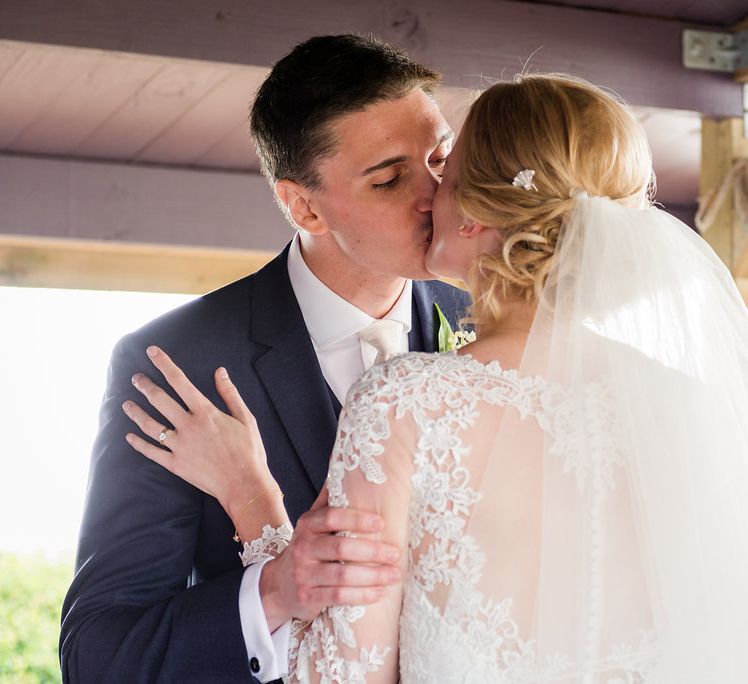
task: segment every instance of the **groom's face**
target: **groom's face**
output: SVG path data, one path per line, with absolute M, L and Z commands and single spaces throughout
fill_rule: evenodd
M 423 263 L 432 237 L 432 201 L 440 180 L 444 161 L 450 150 L 453 134 L 433 100 L 417 87 L 398 100 L 375 103 L 360 111 L 348 114 L 332 122 L 332 128 L 337 142 L 336 153 L 320 162 L 319 171 L 322 178 L 322 189 L 313 192 L 315 207 L 326 228 L 331 257 L 351 262 L 364 273 L 421 279 L 431 277 Z

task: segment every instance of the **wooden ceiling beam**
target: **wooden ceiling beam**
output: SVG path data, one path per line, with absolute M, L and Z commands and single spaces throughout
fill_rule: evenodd
M 179 247 L 171 245 L 137 244 L 45 238 L 22 238 L 0 235 L 0 286 L 62 288 L 75 289 L 204 294 L 258 270 L 276 255 L 268 251 Z
M 278 208 L 266 180 L 260 174 L 218 172 L 128 164 L 88 162 L 0 154 L 0 206 L 3 212 L 0 232 L 7 236 L 35 238 L 61 238 L 122 243 L 191 246 L 277 252 L 291 239 L 293 232 Z
M 0 4 L 0 39 L 74 46 L 262 66 L 272 65 L 294 45 L 313 35 L 347 32 L 370 32 L 407 50 L 413 57 L 441 70 L 448 86 L 475 88 L 486 85 L 486 80 L 510 77 L 528 64 L 530 70 L 570 72 L 614 90 L 634 104 L 695 111 L 714 117 L 739 116 L 742 112 L 740 92 L 727 74 L 684 69 L 681 60 L 682 30 L 703 27 L 678 21 L 505 0 L 412 0 L 408 2 L 367 3 L 344 0 L 287 0 L 270 4 L 262 0 L 123 0 L 58 2 L 54 0 L 6 0 Z

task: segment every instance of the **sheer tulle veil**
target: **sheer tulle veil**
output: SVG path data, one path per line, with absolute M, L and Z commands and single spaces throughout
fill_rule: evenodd
M 611 200 L 578 193 L 562 230 L 555 262 L 542 294 L 518 376 L 548 380 L 538 401 L 551 408 L 554 422 L 546 426 L 507 412 L 496 432 L 497 457 L 488 459 L 480 479 L 481 497 L 465 529 L 487 553 L 482 576 L 476 580 L 489 606 L 499 605 L 504 596 L 515 596 L 514 613 L 526 616 L 523 630 L 534 643 L 535 664 L 527 669 L 527 681 L 589 682 L 730 683 L 748 680 L 748 314 L 731 276 L 706 243 L 682 223 L 656 207 L 633 208 Z M 528 468 L 537 487 L 516 523 L 518 534 L 504 549 L 493 537 L 497 484 L 521 475 L 526 483 Z M 507 563 L 518 550 L 535 559 L 536 574 L 520 579 L 535 589 L 524 594 L 508 586 Z M 523 459 L 503 457 L 520 450 Z M 449 600 L 461 600 L 454 588 Z

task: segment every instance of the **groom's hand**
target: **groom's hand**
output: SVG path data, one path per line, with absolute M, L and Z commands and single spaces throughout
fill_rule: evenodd
M 271 632 L 292 618 L 311 619 L 329 605 L 364 605 L 374 603 L 383 597 L 386 586 L 400 582 L 401 574 L 398 564 L 401 552 L 396 546 L 370 538 L 357 538 L 336 535 L 335 532 L 345 531 L 358 535 L 375 535 L 383 529 L 384 522 L 380 516 L 368 512 L 327 506 L 324 493 L 312 509 L 299 518 L 290 544 L 282 553 L 264 566 L 260 578 L 259 588 L 269 628 Z

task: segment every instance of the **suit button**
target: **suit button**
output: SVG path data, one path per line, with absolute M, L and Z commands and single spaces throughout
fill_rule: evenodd
M 256 657 L 252 657 L 249 662 L 250 668 L 252 672 L 256 674 L 260 671 L 260 664 L 257 658 Z

